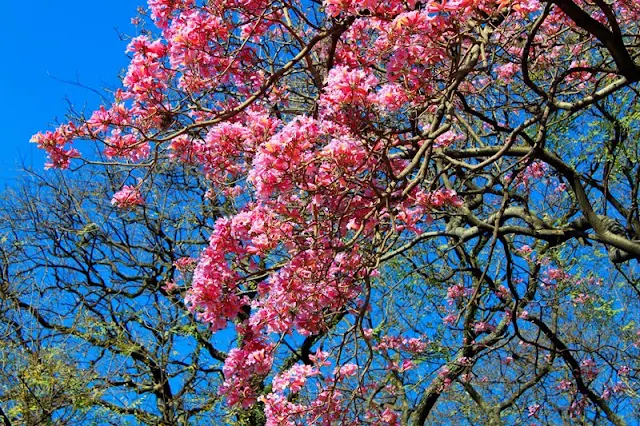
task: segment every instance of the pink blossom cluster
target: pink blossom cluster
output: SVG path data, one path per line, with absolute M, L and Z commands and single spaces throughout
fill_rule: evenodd
M 590 381 L 596 378 L 599 373 L 599 369 L 598 369 L 594 360 L 590 358 L 585 358 L 587 359 L 582 360 L 580 364 L 581 370 L 581 374 L 585 379 Z
M 226 396 L 229 404 L 233 405 L 238 404 L 244 408 L 249 407 L 256 402 L 258 397 L 256 392 L 255 383 L 255 378 L 266 377 L 271 370 L 274 354 L 274 344 L 266 343 L 263 339 L 254 336 L 249 332 L 241 348 L 232 349 L 228 354 L 224 364 L 223 371 L 225 379 L 219 390 L 220 393 Z
M 107 158 L 115 158 L 113 157 L 127 158 L 134 162 L 139 162 L 147 158 L 150 153 L 150 147 L 149 143 L 143 141 L 139 141 L 139 137 L 132 133 L 123 134 L 119 128 L 115 128 L 111 132 L 108 138 L 105 139 L 105 145 L 104 152 Z
M 586 397 L 578 396 L 573 401 L 570 405 L 569 410 L 569 416 L 573 419 L 581 417 L 589 403 L 588 399 Z
M 434 142 L 434 147 L 439 148 L 445 148 L 450 146 L 456 143 L 456 142 L 464 140 L 465 136 L 454 131 L 448 130 L 436 138 Z
M 193 270 L 195 267 L 197 263 L 197 259 L 190 257 L 182 257 L 174 261 L 174 265 L 179 272 L 183 273 L 188 272 Z
M 122 132 L 122 127 L 125 127 L 130 124 L 131 112 L 122 102 L 115 102 L 108 110 L 103 106 L 93 112 L 93 113 L 86 123 L 86 127 L 90 133 L 105 133 L 113 126 L 117 126 L 116 129 Z
M 528 188 L 534 182 L 539 181 L 546 176 L 548 168 L 545 162 L 538 161 L 534 161 L 524 169 L 521 173 L 517 174 L 514 183 L 517 185 L 522 186 Z M 508 175 L 510 176 L 505 177 L 505 180 L 510 181 L 512 176 Z
M 344 415 L 345 411 L 341 391 L 329 387 L 320 391 L 317 395 L 315 400 L 309 405 L 298 404 L 290 402 L 284 395 L 276 393 L 271 393 L 260 398 L 265 406 L 266 426 L 296 426 L 302 424 L 333 425 L 331 424 L 357 425 L 355 421 L 349 422 Z
M 545 271 L 543 281 L 545 285 L 553 285 L 553 282 L 558 283 L 567 281 L 571 279 L 571 275 L 563 269 L 555 267 L 550 267 Z
M 59 126 L 55 131 L 47 131 L 44 133 L 38 133 L 31 138 L 31 142 L 37 144 L 38 148 L 45 150 L 48 154 L 49 160 L 45 166 L 47 168 L 56 168 L 65 169 L 69 167 L 71 159 L 81 156 L 76 149 L 67 147 L 71 142 L 76 133 L 76 129 L 72 124 Z
M 148 5 L 151 12 L 151 16 L 160 28 L 166 28 L 170 18 L 175 11 L 186 9 L 194 4 L 194 0 L 148 0 Z
M 455 190 L 442 188 L 430 192 L 419 189 L 412 191 L 411 197 L 406 198 L 403 202 L 398 204 L 398 210 L 395 216 L 396 226 L 398 230 L 408 230 L 417 234 L 422 233 L 425 229 L 424 224 L 428 225 L 433 221 L 432 213 L 439 210 L 443 210 L 448 207 L 459 208 L 463 206 L 464 202 L 463 198 L 459 196 Z
M 446 365 L 439 369 L 437 374 L 439 378 L 440 378 L 442 382 L 441 387 L 441 391 L 445 391 L 449 389 L 454 381 L 450 378 L 451 369 L 447 366 Z
M 456 284 L 451 286 L 447 290 L 447 297 L 449 304 L 453 304 L 454 302 L 462 299 L 470 294 L 470 289 L 466 288 L 463 284 Z
M 267 425 L 279 425 L 318 424 L 324 425 L 339 424 L 354 425 L 358 423 L 348 420 L 344 415 L 346 411 L 343 406 L 342 395 L 336 388 L 357 373 L 358 367 L 354 364 L 346 364 L 335 368 L 332 376 L 320 372 L 321 368 L 329 366 L 329 353 L 318 350 L 315 354 L 309 356 L 314 365 L 303 365 L 297 364 L 274 377 L 272 392 L 259 398 L 265 405 L 265 413 L 267 420 Z M 293 403 L 287 396 L 287 392 L 296 393 L 301 391 L 311 378 L 319 378 L 314 381 L 316 389 L 313 400 L 309 403 Z M 322 375 L 326 377 L 321 380 Z
M 382 2 L 370 0 L 325 0 L 324 4 L 326 12 L 329 16 L 335 17 L 342 13 L 349 14 L 356 14 L 364 10 L 370 11 L 370 13 L 383 14 L 388 14 L 397 13 L 403 10 L 405 6 L 402 1 L 396 0 Z M 411 0 L 409 3 L 409 7 L 413 8 L 415 5 L 415 1 Z
M 371 101 L 370 97 L 372 89 L 377 85 L 378 79 L 373 75 L 362 69 L 353 69 L 343 66 L 337 66 L 330 70 L 327 79 L 325 91 L 320 100 L 322 106 L 328 109 L 333 109 L 341 106 L 345 104 L 357 106 L 364 105 L 367 101 Z
M 486 332 L 488 333 L 494 331 L 496 327 L 492 324 L 482 321 L 474 324 L 473 327 L 475 333 L 478 334 Z
M 159 39 L 152 41 L 146 35 L 136 37 L 132 40 L 127 48 L 127 52 L 132 52 L 133 56 L 126 75 L 123 80 L 124 89 L 123 99 L 133 98 L 137 104 L 145 104 L 149 107 L 154 107 L 158 103 L 162 103 L 164 97 L 164 93 L 167 89 L 172 73 L 164 66 L 163 59 L 167 51 L 166 45 Z
M 538 413 L 542 407 L 540 404 L 535 404 L 528 406 L 527 410 L 528 412 L 528 416 L 531 417 L 537 417 Z
M 432 192 L 427 192 L 419 191 L 416 195 L 416 204 L 424 207 L 430 209 L 442 208 L 447 206 L 460 207 L 464 205 L 464 200 L 452 189 L 442 188 Z
M 164 34 L 169 43 L 169 57 L 172 68 L 181 70 L 181 75 L 178 82 L 179 87 L 191 92 L 197 92 L 208 90 L 216 85 L 224 82 L 229 75 L 223 75 L 224 71 L 233 64 L 228 56 L 224 54 L 224 42 L 228 37 L 230 31 L 229 26 L 222 17 L 218 16 L 205 8 L 201 10 L 197 9 L 187 9 L 181 10 L 178 16 L 172 20 L 169 27 Z
M 329 319 L 322 312 L 335 312 L 359 294 L 359 288 L 356 284 L 356 274 L 360 260 L 358 253 L 340 253 L 332 259 L 333 254 L 328 251 L 307 250 L 294 258 L 271 277 L 261 290 L 263 294 L 253 305 L 257 310 L 249 322 L 255 327 L 264 328 L 270 332 L 283 333 L 289 332 L 293 329 L 304 335 L 309 335 L 325 329 L 325 321 Z
M 126 185 L 122 189 L 114 194 L 112 199 L 111 204 L 119 208 L 124 209 L 131 209 L 137 206 L 141 206 L 145 204 L 144 200 L 138 188 L 134 186 Z
M 273 379 L 273 392 L 282 393 L 286 390 L 290 390 L 291 393 L 296 393 L 302 389 L 308 378 L 319 374 L 319 370 L 311 365 L 301 364 L 296 364 L 288 370 L 276 375 Z
M 428 345 L 428 344 L 424 339 L 412 337 L 413 338 L 408 338 L 400 336 L 388 335 L 380 337 L 379 343 L 372 347 L 376 350 L 384 350 L 405 351 L 411 353 L 421 353 L 425 351 Z
M 227 322 L 236 318 L 241 309 L 249 301 L 234 292 L 239 284 L 239 275 L 230 268 L 225 258 L 226 253 L 233 253 L 239 251 L 239 245 L 228 237 L 231 231 L 231 220 L 225 219 L 216 221 L 215 229 L 210 239 L 210 245 L 203 252 L 194 273 L 192 287 L 189 293 L 185 298 L 185 302 L 189 308 L 197 312 L 201 319 L 210 324 L 215 331 L 224 328 Z

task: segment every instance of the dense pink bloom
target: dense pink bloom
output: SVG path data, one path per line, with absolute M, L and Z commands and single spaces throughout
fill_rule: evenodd
M 81 156 L 76 149 L 67 147 L 75 136 L 82 136 L 81 130 L 70 124 L 59 126 L 54 132 L 48 131 L 44 133 L 38 133 L 31 138 L 31 142 L 37 144 L 39 148 L 43 149 L 47 152 L 49 161 L 44 168 L 56 168 L 65 169 L 69 167 L 71 159 Z
M 171 16 L 174 11 L 187 7 L 193 4 L 195 0 L 148 0 L 148 5 L 151 11 L 151 17 L 155 20 L 157 25 L 162 28 L 166 27 Z
M 427 208 L 442 208 L 446 206 L 460 207 L 464 204 L 464 200 L 458 196 L 455 190 L 443 188 L 429 193 L 420 191 L 416 196 L 416 203 Z
M 450 146 L 456 142 L 464 139 L 464 135 L 459 134 L 453 131 L 449 130 L 436 138 L 434 142 L 434 147 L 441 148 L 445 148 Z
M 324 95 L 321 100 L 322 105 L 326 107 L 338 106 L 344 104 L 360 105 L 364 103 L 369 96 L 370 92 L 378 83 L 378 79 L 374 76 L 361 69 L 350 69 L 343 66 L 339 66 L 332 69 L 329 73 Z
M 133 208 L 137 206 L 141 206 L 145 204 L 144 200 L 138 188 L 133 186 L 125 185 L 122 189 L 114 194 L 111 203 L 115 206 L 122 209 L 129 209 Z
M 304 385 L 308 378 L 319 374 L 319 371 L 311 366 L 307 365 L 298 365 L 300 364 L 292 366 L 289 370 L 275 376 L 273 380 L 273 392 L 282 392 L 287 389 L 294 393 L 298 392 Z
M 147 158 L 150 153 L 150 146 L 148 142 L 144 141 L 139 141 L 137 136 L 133 134 L 122 134 L 120 129 L 117 128 L 112 130 L 110 135 L 105 142 L 106 146 L 104 150 L 105 155 L 109 158 L 119 157 L 123 158 L 127 158 L 134 162 L 139 162 Z
M 499 79 L 509 79 L 517 73 L 519 69 L 519 65 L 512 63 L 503 64 L 498 66 L 495 70 L 496 73 Z
M 224 382 L 220 388 L 220 392 L 226 396 L 230 404 L 238 404 L 245 408 L 249 407 L 257 401 L 257 396 L 254 378 L 266 376 L 270 370 L 273 362 L 273 345 L 266 343 L 262 340 L 251 336 L 245 342 L 242 348 L 231 349 L 226 359 L 223 370 L 225 378 Z

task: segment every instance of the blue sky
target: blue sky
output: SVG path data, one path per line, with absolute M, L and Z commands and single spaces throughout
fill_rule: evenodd
M 67 99 L 78 109 L 97 107 L 100 101 L 99 95 L 60 80 L 79 81 L 86 86 L 99 90 L 105 87 L 117 87 L 119 72 L 127 66 L 127 58 L 124 52 L 128 41 L 121 40 L 119 35 L 135 35 L 135 29 L 130 22 L 138 6 L 144 4 L 144 0 L 66 0 L 60 1 L 32 0 L 28 1 L 8 1 L 3 3 L 3 21 L 0 27 L 0 45 L 4 65 L 0 67 L 0 128 L 2 132 L 0 163 L 0 187 L 4 187 L 14 179 L 21 163 L 39 168 L 43 168 L 44 156 L 28 141 L 35 132 L 52 128 L 57 119 L 63 120 L 69 105 Z

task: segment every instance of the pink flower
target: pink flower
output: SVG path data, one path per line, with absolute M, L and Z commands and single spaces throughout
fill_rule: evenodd
M 454 190 L 443 188 L 437 190 L 432 192 L 426 192 L 420 191 L 415 195 L 416 203 L 419 205 L 429 209 L 440 208 L 447 206 L 460 207 L 464 204 L 464 200 L 458 196 L 456 191 Z
M 583 414 L 584 410 L 588 403 L 588 400 L 585 398 L 580 398 L 573 401 L 569 408 L 569 414 L 570 418 L 575 418 L 580 416 Z
M 109 158 L 120 157 L 129 159 L 134 162 L 138 162 L 148 157 L 150 153 L 150 146 L 148 142 L 144 141 L 138 141 L 136 135 L 132 134 L 123 134 L 119 128 L 117 128 L 112 131 L 110 136 L 105 141 L 107 145 L 104 150 L 105 155 Z
M 525 168 L 521 173 L 516 176 L 515 183 L 518 185 L 528 188 L 532 181 L 538 180 L 542 179 L 546 175 L 548 168 L 547 164 L 540 161 L 533 161 L 530 165 Z M 506 181 L 510 181 L 512 177 L 508 177 L 504 176 Z
M 358 369 L 358 365 L 351 363 L 344 365 L 337 369 L 336 374 L 339 377 L 346 377 L 353 376 L 357 373 Z
M 404 359 L 401 365 L 400 371 L 403 372 L 411 369 L 415 366 L 411 360 L 407 359 Z
M 316 375 L 320 372 L 316 368 L 309 365 L 304 365 L 296 364 L 288 370 L 276 375 L 273 380 L 273 391 L 282 393 L 285 389 L 290 389 L 291 392 L 296 393 L 300 391 L 305 384 L 308 378 Z M 344 373 L 341 368 L 339 372 L 345 375 L 352 371 L 349 366 L 354 364 L 349 364 L 343 367 Z
M 114 194 L 112 199 L 111 204 L 119 208 L 124 209 L 131 209 L 137 206 L 141 206 L 145 204 L 144 200 L 142 196 L 137 187 L 125 185 L 122 189 Z
M 417 338 L 411 338 L 405 341 L 403 339 L 403 344 L 406 351 L 413 353 L 420 353 L 425 351 L 428 344 L 421 339 Z
M 178 288 L 178 287 L 175 282 L 176 281 L 171 280 L 167 280 L 162 287 L 163 290 L 168 293 L 171 293 Z
M 556 389 L 563 391 L 566 391 L 571 389 L 573 385 L 571 381 L 564 379 L 560 381 L 556 387 Z
M 536 417 L 539 410 L 540 410 L 541 406 L 540 404 L 533 404 L 528 407 L 528 416 L 531 417 Z
M 566 183 L 559 183 L 554 189 L 554 193 L 556 193 L 557 194 L 566 192 L 567 187 Z
M 474 332 L 477 334 L 484 332 L 492 332 L 495 328 L 496 327 L 486 322 L 478 322 L 474 324 Z
M 522 245 L 518 251 L 520 254 L 525 255 L 532 253 L 532 248 L 528 245 Z
M 451 145 L 456 142 L 464 139 L 464 135 L 457 134 L 456 132 L 449 130 L 436 138 L 434 142 L 434 147 L 439 148 L 445 148 Z
M 53 168 L 66 169 L 69 167 L 71 158 L 76 158 L 80 156 L 79 152 L 73 148 L 67 148 L 67 144 L 71 144 L 72 139 L 82 135 L 82 131 L 70 123 L 71 124 L 61 125 L 54 132 L 48 131 L 44 133 L 38 133 L 32 137 L 30 141 L 37 144 L 39 148 L 43 149 L 48 153 L 49 161 L 45 165 L 45 169 Z
M 469 291 L 465 288 L 463 284 L 455 284 L 457 285 L 450 286 L 447 290 L 447 298 L 452 305 L 453 301 L 459 300 L 468 295 Z
M 320 102 L 326 106 L 347 104 L 362 105 L 369 95 L 370 90 L 379 82 L 376 77 L 361 69 L 352 69 L 342 66 L 337 66 L 329 71 L 324 94 Z
M 390 83 L 384 85 L 379 89 L 375 98 L 375 101 L 379 104 L 380 108 L 390 111 L 397 111 L 409 100 L 403 88 L 398 84 L 394 83 Z
M 381 415 L 380 420 L 385 423 L 388 424 L 397 424 L 398 420 L 398 415 L 389 408 L 386 408 Z
M 449 314 L 443 318 L 443 323 L 446 325 L 452 326 L 455 325 L 457 317 L 453 314 Z
M 197 260 L 191 257 L 182 257 L 173 262 L 177 270 L 183 273 L 186 272 L 191 271 L 195 268 L 197 261 Z
M 592 380 L 596 378 L 600 371 L 597 369 L 595 361 L 592 359 L 584 359 L 581 363 L 581 373 L 583 377 L 587 380 Z
M 518 71 L 518 65 L 511 63 L 506 63 L 508 64 L 503 64 L 495 68 L 495 71 L 499 79 L 506 80 L 510 80 Z
M 546 272 L 547 283 L 548 285 L 550 281 L 554 281 L 559 282 L 568 280 L 571 277 L 568 273 L 561 269 L 552 267 L 553 268 L 549 268 Z

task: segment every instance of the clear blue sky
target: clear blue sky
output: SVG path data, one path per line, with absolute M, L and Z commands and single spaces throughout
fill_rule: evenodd
M 118 73 L 128 65 L 124 51 L 128 41 L 120 39 L 119 34 L 135 35 L 135 28 L 129 22 L 135 16 L 137 7 L 144 4 L 145 0 L 75 0 L 51 1 L 47 0 L 13 1 L 3 2 L 3 22 L 0 28 L 0 44 L 3 64 L 0 68 L 0 127 L 2 134 L 0 157 L 0 188 L 11 182 L 22 162 L 37 168 L 43 167 L 45 157 L 28 141 L 35 132 L 51 128 L 57 119 L 63 120 L 68 107 L 67 99 L 78 109 L 95 107 L 101 102 L 97 94 L 58 80 L 77 80 L 90 87 L 97 89 L 118 86 Z

